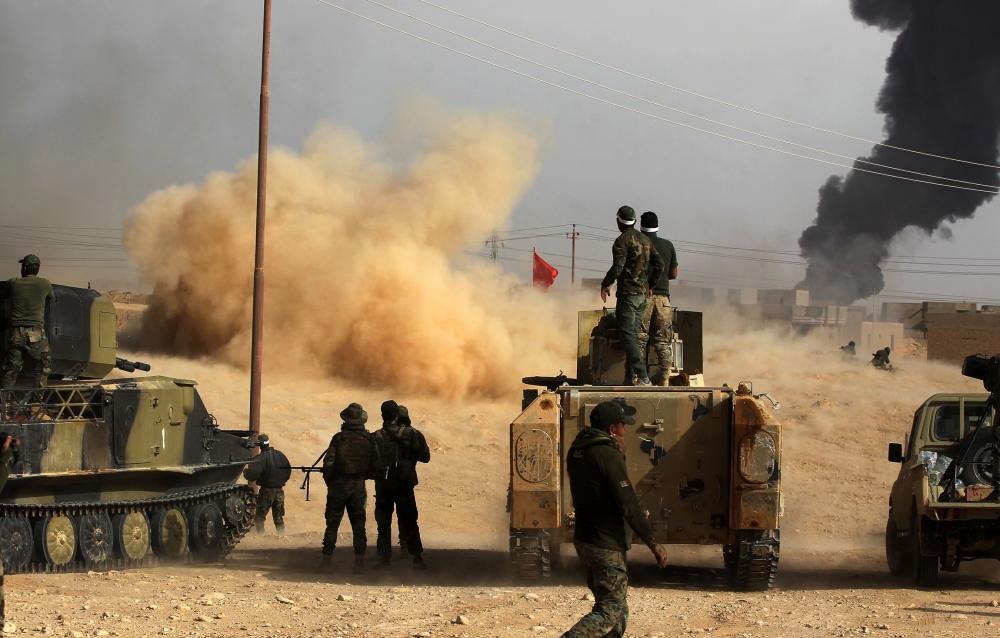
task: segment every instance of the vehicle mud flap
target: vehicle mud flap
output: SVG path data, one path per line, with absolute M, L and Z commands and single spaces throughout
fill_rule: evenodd
M 736 544 L 724 546 L 723 553 L 727 575 L 733 588 L 743 591 L 763 591 L 771 588 L 776 575 L 780 553 L 780 530 L 738 530 Z
M 929 545 L 924 539 L 929 533 L 922 528 L 923 525 L 932 522 L 925 518 L 915 513 L 911 527 L 911 535 L 913 539 L 913 558 L 914 564 L 913 571 L 919 586 L 926 588 L 931 588 L 937 585 L 940 561 L 940 553 L 931 554 L 924 553 Z M 940 545 L 936 541 L 933 546 Z
M 551 577 L 550 535 L 546 530 L 534 529 L 516 529 L 512 528 L 510 532 L 510 562 L 512 575 L 515 580 L 532 580 L 545 579 Z

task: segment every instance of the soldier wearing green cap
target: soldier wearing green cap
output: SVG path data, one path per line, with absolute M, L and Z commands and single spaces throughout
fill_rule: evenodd
M 258 484 L 257 505 L 255 516 L 256 530 L 258 534 L 264 533 L 267 514 L 271 512 L 277 534 L 284 534 L 284 495 L 283 488 L 291 476 L 291 466 L 286 456 L 279 450 L 272 447 L 267 434 L 259 434 L 256 441 L 261 451 L 245 469 L 243 474 L 244 478 Z
M 326 528 L 323 540 L 321 568 L 329 568 L 332 564 L 332 557 L 336 545 L 338 529 L 346 510 L 352 529 L 355 559 L 354 574 L 364 573 L 364 557 L 367 548 L 366 519 L 367 490 L 365 481 L 372 477 L 379 458 L 379 449 L 375 437 L 364 428 L 369 417 L 360 404 L 352 403 L 339 414 L 343 422 L 340 431 L 333 436 L 325 456 L 322 473 L 328 489 L 326 512 Z
M 593 408 L 590 417 L 590 426 L 580 431 L 571 445 L 567 459 L 567 470 L 576 517 L 574 532 L 574 546 L 586 573 L 587 583 L 595 599 L 593 609 L 564 634 L 563 638 L 596 638 L 608 636 L 621 637 L 625 635 L 628 618 L 626 553 L 631 542 L 625 524 L 640 537 L 652 552 L 660 569 L 667 565 L 666 551 L 656 540 L 654 532 L 637 498 L 629 478 L 625 462 L 625 426 L 635 424 L 635 419 L 625 414 L 624 400 L 602 402 Z
M 46 386 L 51 367 L 51 356 L 45 328 L 45 307 L 47 299 L 55 299 L 50 281 L 38 276 L 40 261 L 37 256 L 30 254 L 19 260 L 21 267 L 21 277 L 8 280 L 0 295 L 0 299 L 10 299 L 9 331 L 1 388 L 8 389 L 13 387 L 27 357 L 34 362 L 34 387 L 41 388 Z
M 602 301 L 607 301 L 612 283 L 616 282 L 616 323 L 626 357 L 624 385 L 650 385 L 644 357 L 639 345 L 639 336 L 648 301 L 666 266 L 662 258 L 645 235 L 635 228 L 636 216 L 634 209 L 623 205 L 617 212 L 617 223 L 620 233 L 612 246 L 613 263 L 601 284 Z

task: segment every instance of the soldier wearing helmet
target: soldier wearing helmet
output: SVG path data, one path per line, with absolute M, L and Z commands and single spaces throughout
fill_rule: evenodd
M 856 357 L 856 343 L 852 340 L 845 346 L 841 346 L 840 349 L 841 353 L 846 357 Z
M 280 451 L 272 447 L 266 433 L 257 436 L 257 444 L 260 448 L 260 454 L 254 458 L 244 471 L 243 476 L 249 481 L 256 482 L 259 487 L 255 520 L 257 533 L 264 533 L 267 513 L 271 513 L 277 534 L 284 534 L 284 495 L 283 488 L 291 476 L 291 466 L 286 456 Z
M 0 296 L 0 300 L 9 299 L 11 308 L 8 323 L 9 330 L 3 376 L 0 385 L 5 390 L 13 387 L 27 357 L 33 361 L 34 388 L 46 387 L 51 367 L 51 356 L 45 328 L 45 307 L 47 299 L 55 299 L 52 287 L 48 280 L 37 276 L 40 268 L 40 261 L 37 256 L 30 254 L 19 260 L 21 267 L 21 277 L 8 280 Z
M 366 519 L 367 490 L 365 481 L 372 477 L 379 458 L 379 449 L 376 439 L 365 427 L 369 417 L 360 404 L 352 403 L 339 414 L 343 421 L 340 431 L 333 436 L 325 456 L 322 473 L 328 488 L 326 512 L 326 528 L 323 540 L 321 568 L 329 568 L 332 564 L 332 557 L 336 545 L 338 528 L 346 511 L 353 533 L 353 545 L 355 557 L 354 574 L 364 573 L 364 557 L 367 548 Z

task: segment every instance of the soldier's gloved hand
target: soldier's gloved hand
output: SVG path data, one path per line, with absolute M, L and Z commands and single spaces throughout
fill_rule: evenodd
M 656 544 L 651 550 L 657 563 L 657 567 L 661 569 L 665 568 L 667 566 L 668 562 L 667 554 L 665 549 L 662 545 Z

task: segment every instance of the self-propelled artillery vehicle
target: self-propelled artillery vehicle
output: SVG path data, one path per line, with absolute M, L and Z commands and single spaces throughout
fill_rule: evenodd
M 93 570 L 149 564 L 162 559 L 216 558 L 230 551 L 251 527 L 256 503 L 251 487 L 237 482 L 253 448 L 250 431 L 222 430 L 201 400 L 194 381 L 160 376 L 105 378 L 114 369 L 148 371 L 150 366 L 117 358 L 115 305 L 94 290 L 53 285 L 55 298 L 47 303 L 45 327 L 52 353 L 52 372 L 46 388 L 32 388 L 31 371 L 11 390 L 0 391 L 0 429 L 21 440 L 21 456 L 0 496 L 0 557 L 11 572 L 84 569 Z
M 525 390 L 521 414 L 512 422 L 510 432 L 510 561 L 514 578 L 546 578 L 558 563 L 559 548 L 573 542 L 575 516 L 564 457 L 578 432 L 589 425 L 592 409 L 603 401 L 620 400 L 636 423 L 626 426 L 626 463 L 630 480 L 660 544 L 721 545 L 727 576 L 735 589 L 762 590 L 772 586 L 780 554 L 779 522 L 782 506 L 780 485 L 781 427 L 760 399 L 768 395 L 754 395 L 750 384 L 704 386 L 702 380 L 701 313 L 674 311 L 673 361 L 662 366 L 667 386 L 623 386 L 622 350 L 611 310 L 581 312 L 579 318 L 577 377 L 525 377 L 525 384 L 546 388 Z

